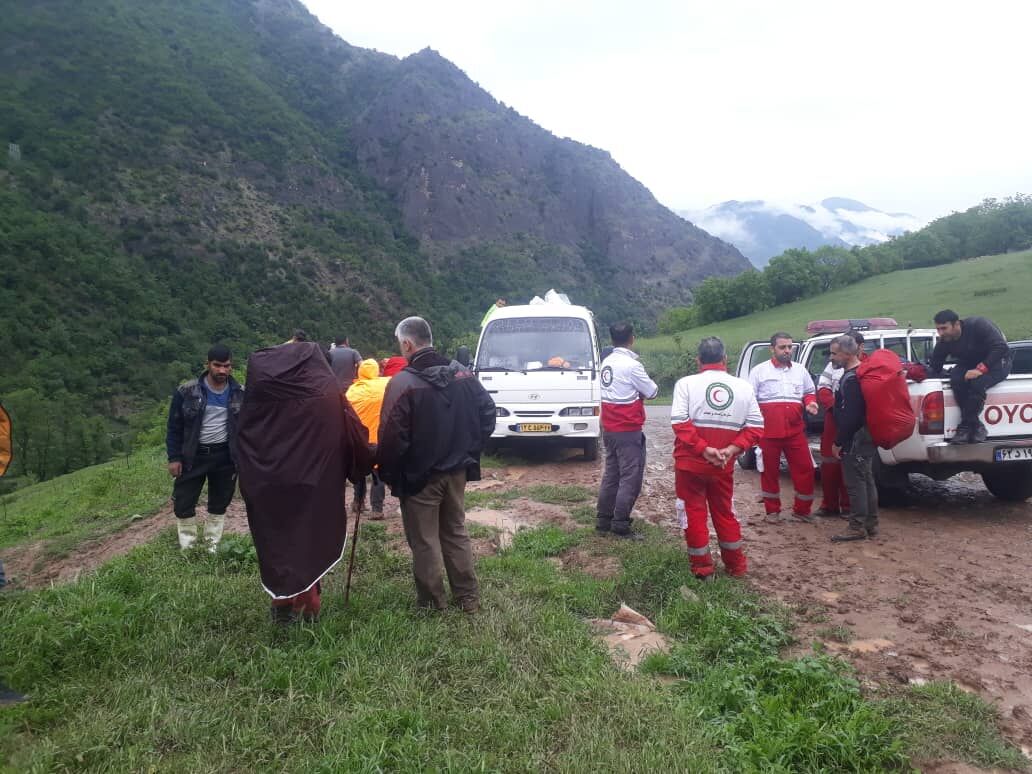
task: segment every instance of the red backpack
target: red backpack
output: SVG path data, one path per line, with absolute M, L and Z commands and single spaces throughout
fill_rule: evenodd
M 910 437 L 915 429 L 916 418 L 910 399 L 902 361 L 894 351 L 879 348 L 867 356 L 857 369 L 857 375 L 866 405 L 868 430 L 873 440 L 879 447 L 890 449 Z

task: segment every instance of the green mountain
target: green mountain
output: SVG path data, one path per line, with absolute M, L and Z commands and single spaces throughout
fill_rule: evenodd
M 337 38 L 294 0 L 43 0 L 31 3 L 0 0 L 0 345 L 4 354 L 0 397 L 32 389 L 22 400 L 56 401 L 57 413 L 127 415 L 195 370 L 210 341 L 225 340 L 242 354 L 261 344 L 283 341 L 296 326 L 323 340 L 347 331 L 364 351 L 387 350 L 394 321 L 411 312 L 426 315 L 445 338 L 473 329 L 489 302 L 500 295 L 522 300 L 555 285 L 593 307 L 604 322 L 620 315 L 651 321 L 663 307 L 689 300 L 692 287 L 711 274 L 732 275 L 749 266 L 739 252 L 667 211 L 603 151 L 553 136 L 485 93 L 456 67 L 429 49 L 402 60 L 352 46 Z

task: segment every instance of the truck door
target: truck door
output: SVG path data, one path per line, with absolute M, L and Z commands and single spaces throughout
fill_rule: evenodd
M 745 344 L 739 356 L 737 367 L 737 377 L 747 380 L 749 373 L 754 366 L 766 359 L 770 357 L 769 341 L 753 341 Z

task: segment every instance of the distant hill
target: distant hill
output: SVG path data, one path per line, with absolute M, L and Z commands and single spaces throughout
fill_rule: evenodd
M 891 237 L 921 228 L 924 224 L 920 219 L 905 213 L 884 213 L 855 200 L 832 196 L 815 205 L 781 205 L 760 200 L 742 202 L 731 200 L 700 211 L 678 211 L 681 215 L 707 231 L 735 245 L 757 267 L 762 268 L 772 258 L 791 248 L 806 248 L 812 250 L 824 245 L 845 247 L 855 245 L 862 246 L 883 242 Z
M 298 0 L 49 0 L 33 3 L 0 0 L 0 352 L 0 397 L 22 390 L 22 405 L 44 405 L 38 421 L 95 413 L 124 417 L 195 371 L 210 342 L 224 339 L 242 357 L 257 346 L 285 340 L 297 326 L 323 342 L 343 331 L 365 352 L 388 352 L 395 321 L 408 314 L 424 313 L 444 340 L 474 329 L 488 304 L 500 295 L 519 301 L 556 286 L 594 309 L 602 322 L 622 317 L 649 322 L 666 306 L 691 299 L 691 288 L 708 276 L 737 274 L 750 264 L 735 248 L 677 217 L 603 151 L 551 134 L 492 97 L 455 66 L 429 49 L 402 59 L 349 45 L 319 23 Z M 81 464 L 93 454 L 70 447 L 64 457 L 47 456 L 47 472 Z
M 961 315 L 985 315 L 996 321 L 1010 340 L 1032 338 L 1032 318 L 1027 313 L 1027 299 L 1032 293 L 1032 250 L 1001 255 L 982 257 L 936 266 L 898 271 L 879 275 L 825 293 L 744 316 L 686 330 L 672 335 L 637 339 L 637 346 L 650 373 L 668 388 L 685 370 L 701 337 L 716 335 L 724 340 L 733 361 L 745 342 L 766 339 L 772 332 L 783 330 L 800 337 L 804 336 L 807 321 L 824 319 L 857 319 L 878 316 L 894 317 L 902 326 L 933 327 L 932 316 L 943 308 L 953 308 Z

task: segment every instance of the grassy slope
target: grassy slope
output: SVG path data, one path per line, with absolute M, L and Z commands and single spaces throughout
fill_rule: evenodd
M 867 279 L 852 286 L 743 317 L 692 329 L 675 335 L 638 339 L 637 346 L 648 364 L 649 356 L 675 353 L 686 348 L 692 350 L 703 336 L 722 336 L 731 354 L 736 355 L 745 342 L 767 338 L 775 330 L 784 330 L 801 337 L 810 320 L 893 316 L 902 326 L 912 322 L 915 327 L 931 327 L 933 314 L 944 308 L 953 308 L 963 316 L 977 314 L 989 316 L 1013 339 L 1032 337 L 1032 316 L 1028 312 L 1028 300 L 1032 295 L 1032 252 L 1025 252 L 979 258 L 942 266 L 896 272 Z

